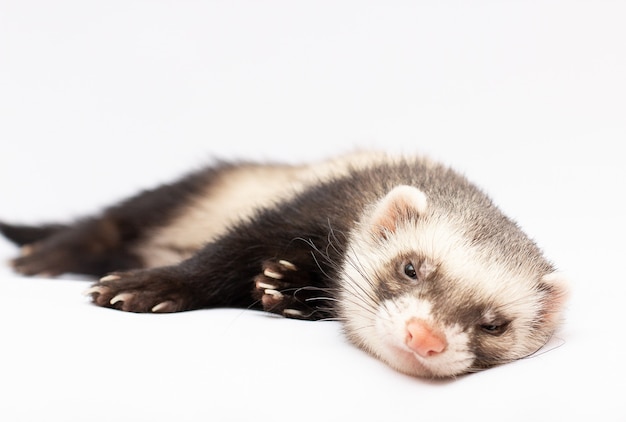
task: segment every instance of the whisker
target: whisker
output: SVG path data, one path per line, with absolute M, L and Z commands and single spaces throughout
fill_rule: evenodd
M 542 355 L 553 351 L 565 345 L 566 341 L 562 338 L 554 336 L 551 336 L 546 343 L 533 352 L 519 359 L 529 359 L 538 357 Z M 546 347 L 553 338 L 559 341 L 559 343 L 550 347 Z M 544 349 L 546 350 L 541 350 Z
M 347 259 L 346 263 L 352 267 L 363 279 L 372 289 L 370 290 L 365 290 L 364 286 L 352 279 L 350 281 L 351 287 L 357 287 L 360 291 L 360 293 L 364 294 L 373 304 L 377 303 L 377 299 L 373 293 L 374 284 L 364 270 L 363 266 L 359 260 L 358 255 L 353 254 L 356 260 L 356 264 L 351 258 Z M 356 295 L 359 292 L 354 291 Z
M 331 297 L 310 298 L 309 301 L 322 300 L 337 303 L 342 302 L 337 298 L 337 294 L 342 290 L 351 292 L 352 294 L 345 297 L 343 301 L 357 307 L 370 314 L 375 315 L 378 301 L 373 292 L 374 285 L 364 268 L 357 255 L 352 250 L 352 258 L 348 258 L 345 263 L 355 270 L 365 283 L 359 282 L 347 274 L 343 273 L 343 285 L 339 288 L 332 290 L 325 290 L 331 294 Z M 340 245 L 344 244 L 347 237 L 344 233 L 333 228 L 329 220 L 328 225 L 327 245 L 324 250 L 320 249 L 312 239 L 302 238 L 295 239 L 304 242 L 312 249 L 311 253 L 316 265 L 321 272 L 323 276 L 332 281 L 332 276 L 327 272 L 326 268 L 332 268 L 340 274 L 342 270 L 341 265 L 332 258 L 332 256 L 340 256 L 342 252 Z M 369 285 L 372 289 L 364 288 Z M 323 263 L 319 260 L 323 258 Z

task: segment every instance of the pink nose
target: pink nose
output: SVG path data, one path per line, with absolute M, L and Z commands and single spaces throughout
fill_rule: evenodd
M 423 320 L 412 318 L 407 322 L 406 329 L 407 333 L 405 342 L 408 347 L 424 358 L 430 357 L 438 354 L 444 351 L 447 346 L 447 342 L 445 336 L 441 333 L 433 329 Z

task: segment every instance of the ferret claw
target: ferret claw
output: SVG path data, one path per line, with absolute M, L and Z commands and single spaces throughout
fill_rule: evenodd
M 294 309 L 285 309 L 284 308 L 283 313 L 285 316 L 289 316 L 300 317 L 304 315 L 305 314 L 301 311 Z
M 98 294 L 99 295 L 104 293 L 108 290 L 106 287 L 102 286 L 94 286 L 90 288 L 83 292 L 84 295 L 87 296 L 94 294 Z
M 111 274 L 101 278 L 99 281 L 102 282 L 115 281 L 120 279 L 121 277 L 117 275 Z
M 154 306 L 151 310 L 151 312 L 155 313 L 164 312 L 169 312 L 174 304 L 172 301 L 164 301 Z
M 276 289 L 277 287 L 278 286 L 258 281 L 256 283 L 256 288 L 261 289 Z
M 266 289 L 264 293 L 272 296 L 276 299 L 281 299 L 283 296 L 283 294 L 276 290 L 272 289 Z
M 283 278 L 283 275 L 277 272 L 275 272 L 269 269 L 265 269 L 263 273 L 265 276 L 270 278 L 279 280 Z
M 110 304 L 113 305 L 119 302 L 123 302 L 127 301 L 133 297 L 133 293 L 120 293 L 112 298 L 110 301 Z
M 292 271 L 296 271 L 297 269 L 297 267 L 295 265 L 288 261 L 284 260 L 280 260 L 277 262 L 286 268 Z

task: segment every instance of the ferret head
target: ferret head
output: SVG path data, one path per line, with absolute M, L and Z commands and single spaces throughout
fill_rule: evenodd
M 543 346 L 557 327 L 567 290 L 563 279 L 544 258 L 533 242 L 510 220 L 505 217 L 483 196 L 479 196 L 479 204 L 459 207 L 438 200 L 433 202 L 418 188 L 399 185 L 367 211 L 351 235 L 349 248 L 341 271 L 340 314 L 347 336 L 356 344 L 398 370 L 412 375 L 430 377 L 446 377 L 480 370 L 528 356 Z

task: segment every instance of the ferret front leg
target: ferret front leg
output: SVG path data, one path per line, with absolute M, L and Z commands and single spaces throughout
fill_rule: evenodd
M 100 306 L 131 312 L 145 313 L 149 312 L 158 313 L 183 311 L 201 308 L 201 293 L 187 278 L 184 269 L 179 266 L 171 266 L 112 273 L 102 278 L 85 293 L 91 296 L 94 303 Z
M 249 256 L 243 255 L 236 257 L 221 255 L 223 243 L 210 244 L 190 258 L 174 265 L 126 271 L 114 272 L 102 278 L 86 292 L 97 305 L 130 312 L 155 313 L 178 312 L 204 308 L 225 307 L 236 307 L 240 308 L 253 307 L 254 303 L 250 293 L 250 286 L 254 275 L 257 271 Z M 232 265 L 236 261 L 241 265 Z
M 327 303 L 329 296 L 327 289 L 318 286 L 313 282 L 311 273 L 300 268 L 295 264 L 287 260 L 277 259 L 279 260 L 268 260 L 263 263 L 262 272 L 255 277 L 254 284 L 253 297 L 261 303 L 264 310 L 291 318 L 313 320 L 328 318 L 330 310 Z
M 167 313 L 222 306 L 259 308 L 291 318 L 316 320 L 330 317 L 329 296 L 327 289 L 317 286 L 311 273 L 300 269 L 294 264 L 285 260 L 266 260 L 262 266 L 262 272 L 254 277 L 247 278 L 245 270 L 235 278 L 209 271 L 209 267 L 195 267 L 199 260 L 191 259 L 177 265 L 112 273 L 102 278 L 86 292 L 96 305 L 130 312 L 147 313 Z M 250 293 L 250 284 L 254 287 Z

